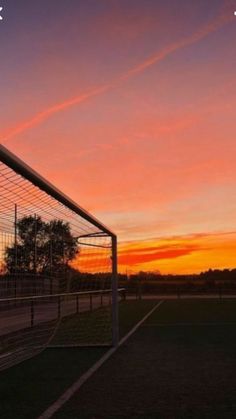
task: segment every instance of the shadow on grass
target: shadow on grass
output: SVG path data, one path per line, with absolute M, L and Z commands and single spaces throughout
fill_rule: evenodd
M 83 348 L 49 348 L 39 355 L 5 371 L 1 372 L 0 389 L 0 417 L 6 419 L 35 419 L 54 401 L 87 370 L 107 351 L 107 347 L 85 347 Z M 120 333 L 121 337 L 129 331 L 156 303 L 156 301 L 134 301 L 120 303 Z M 76 318 L 71 318 L 66 320 L 61 329 L 58 330 L 58 335 L 54 340 L 59 344 L 65 337 L 66 329 L 70 327 L 76 328 Z M 92 325 L 95 322 L 90 319 Z

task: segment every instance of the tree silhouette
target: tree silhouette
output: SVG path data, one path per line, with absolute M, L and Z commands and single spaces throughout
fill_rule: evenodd
M 59 220 L 52 220 L 48 222 L 43 221 L 40 216 L 26 216 L 17 221 L 17 233 L 18 231 L 17 243 L 6 249 L 5 260 L 6 268 L 9 273 L 19 272 L 22 273 L 57 273 L 62 272 L 69 266 L 69 262 L 73 260 L 79 252 L 77 242 L 77 238 L 72 235 L 69 223 Z

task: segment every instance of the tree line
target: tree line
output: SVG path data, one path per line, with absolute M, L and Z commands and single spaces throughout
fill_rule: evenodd
M 190 281 L 195 282 L 193 281 L 203 280 L 206 282 L 218 281 L 223 280 L 236 280 L 236 268 L 231 269 L 209 269 L 209 270 L 194 274 L 161 274 L 160 272 L 142 271 L 129 275 L 123 274 L 120 275 L 121 280 L 150 282 L 154 281 L 179 282 L 186 281 L 184 282 Z
M 5 255 L 5 268 L 8 273 L 35 273 L 40 274 L 59 273 L 69 269 L 69 264 L 79 253 L 78 238 L 73 236 L 71 230 L 69 223 L 61 220 L 55 219 L 48 221 L 43 221 L 40 216 L 25 216 L 16 222 L 17 238 L 14 243 L 6 248 Z

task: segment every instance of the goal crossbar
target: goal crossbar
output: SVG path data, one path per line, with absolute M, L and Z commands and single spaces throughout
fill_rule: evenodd
M 76 213 L 101 230 L 105 233 L 110 236 L 115 236 L 115 234 L 88 212 L 72 200 L 39 174 L 15 155 L 0 144 L 0 160 L 16 172 L 48 194 Z

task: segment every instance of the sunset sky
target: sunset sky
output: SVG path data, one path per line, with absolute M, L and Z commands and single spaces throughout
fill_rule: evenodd
M 8 0 L 1 0 L 3 19 L 0 23 L 1 58 L 0 63 L 1 88 L 0 97 L 0 142 L 118 234 L 119 244 L 119 265 L 121 271 L 158 270 L 164 273 L 191 273 L 213 268 L 236 268 L 236 15 L 236 0 L 71 0 L 67 2 L 60 0 Z

